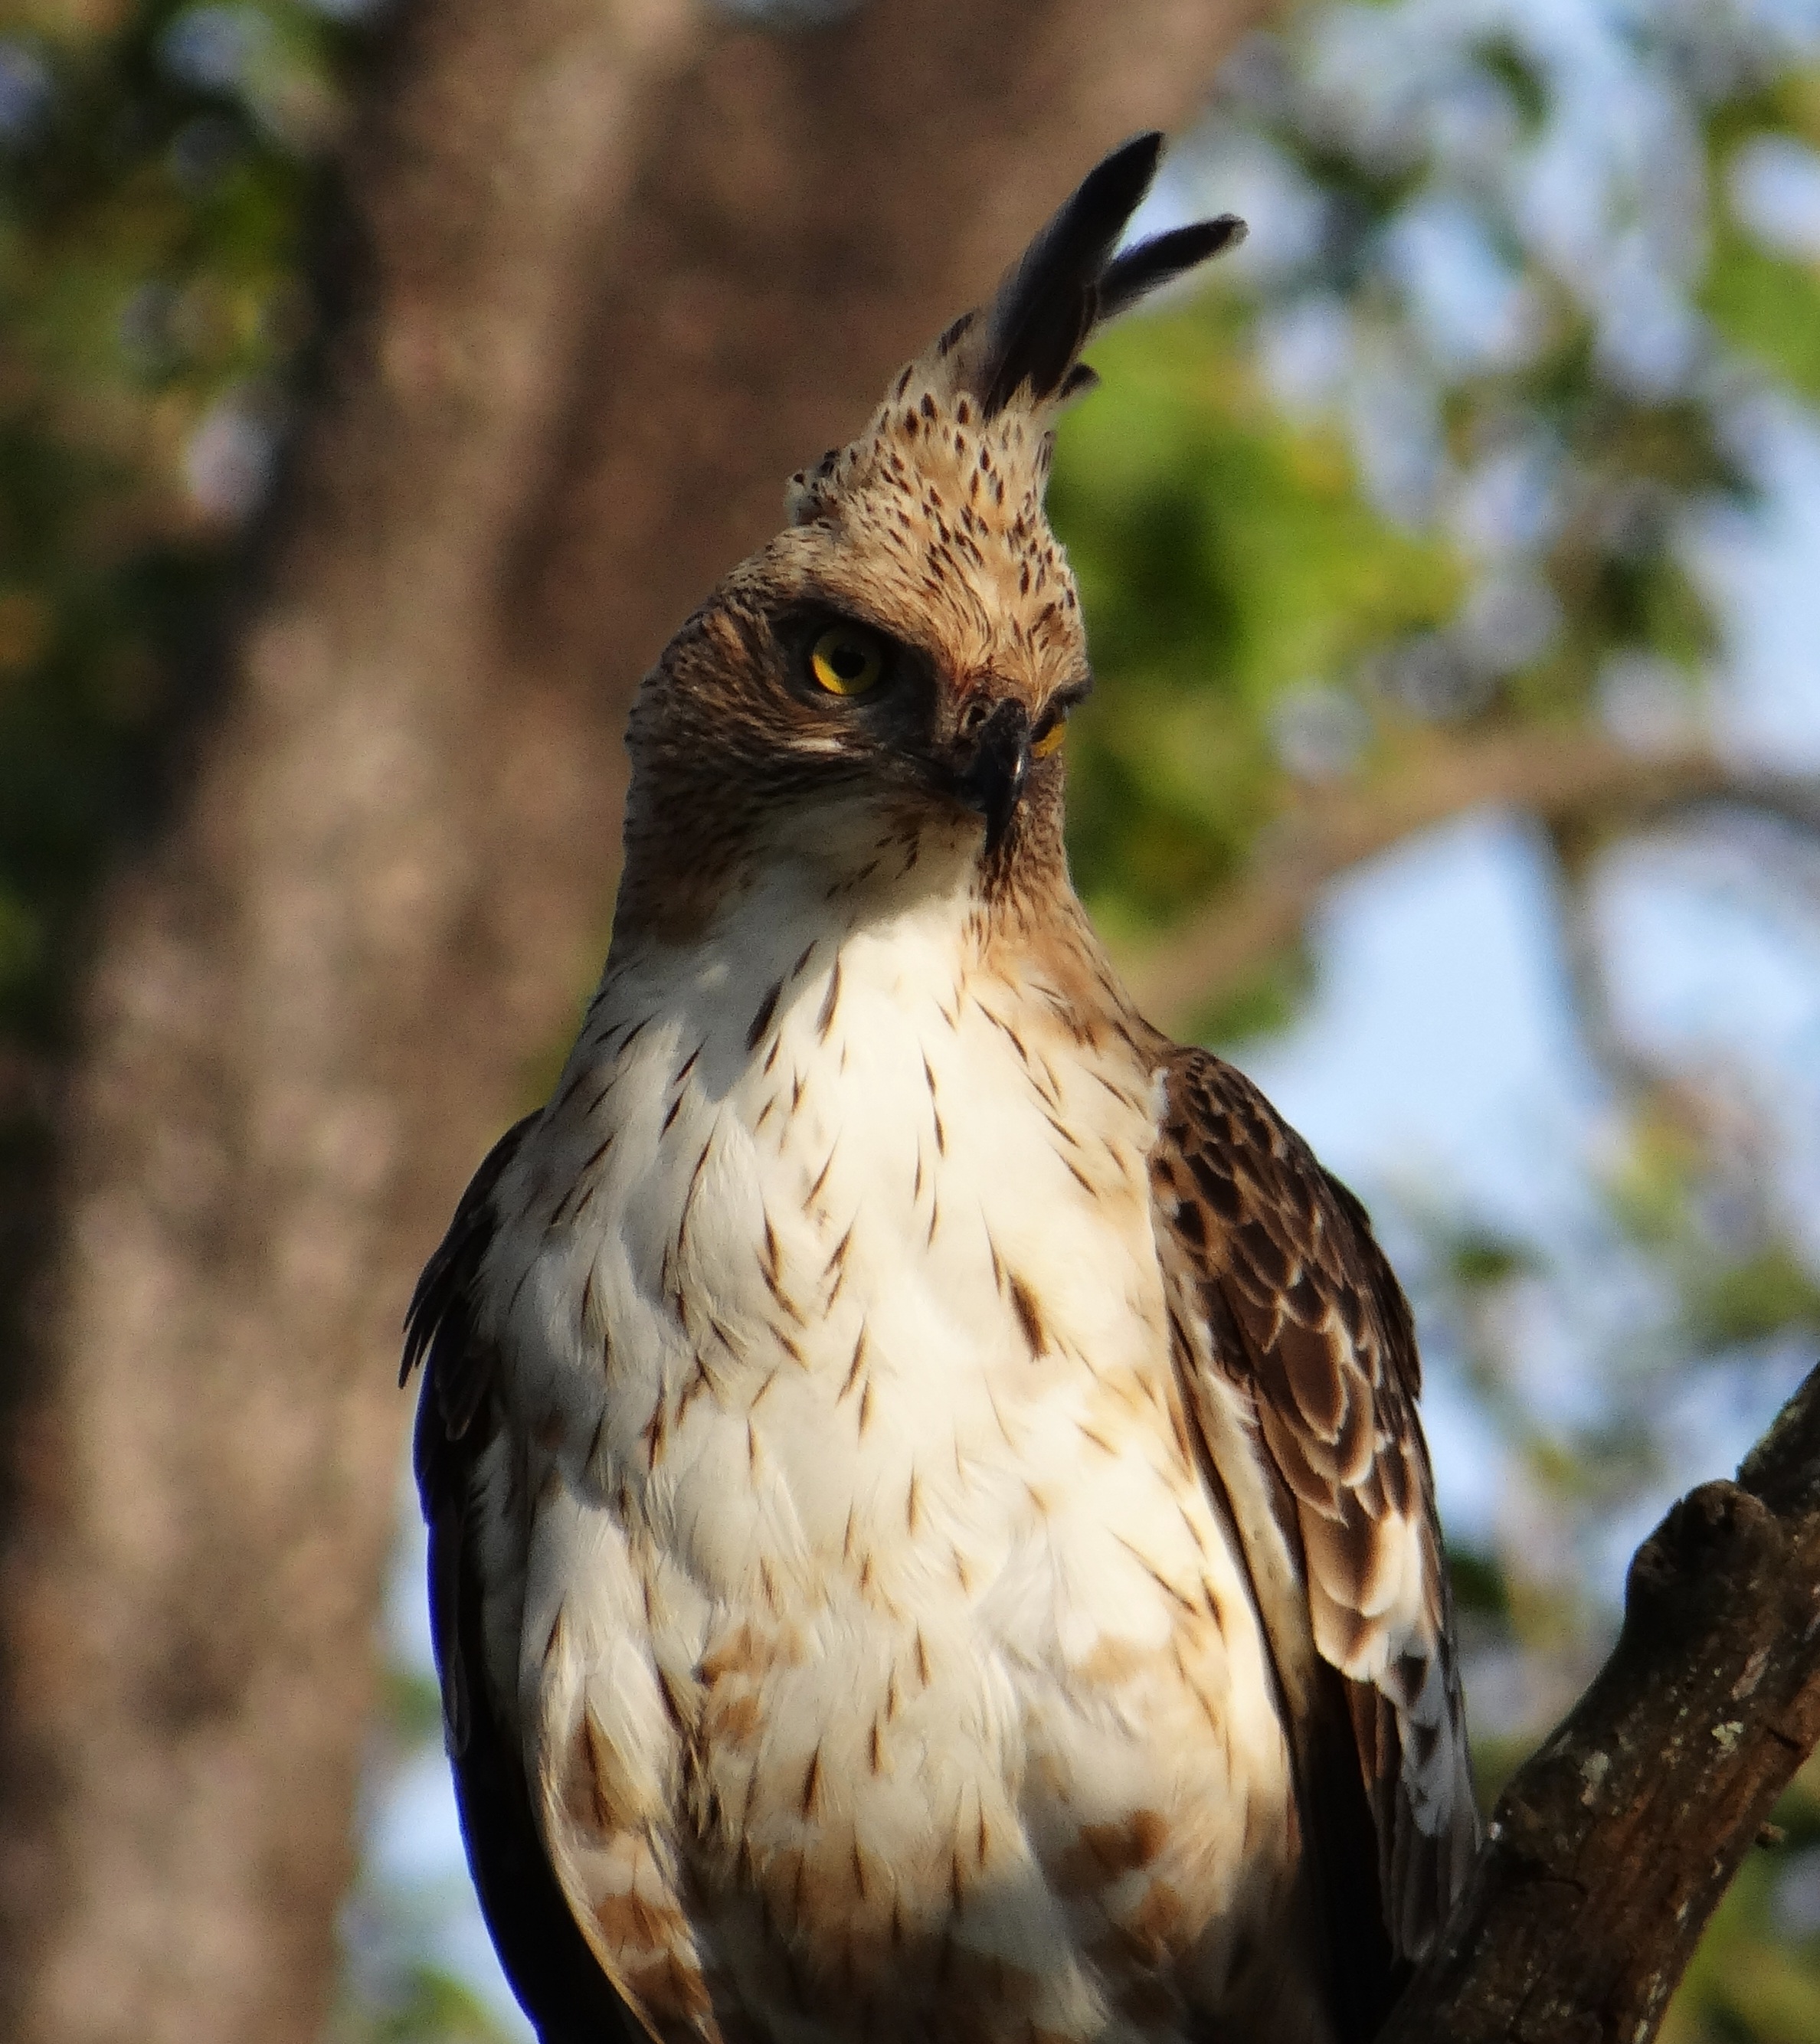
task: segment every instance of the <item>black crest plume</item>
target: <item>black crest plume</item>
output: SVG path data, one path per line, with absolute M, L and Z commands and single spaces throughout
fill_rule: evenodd
M 1094 330 L 1159 286 L 1244 238 L 1245 224 L 1232 214 L 1182 227 L 1140 243 L 1114 259 L 1113 246 L 1154 180 L 1164 140 L 1152 131 L 1133 138 L 1102 160 L 1037 235 L 984 309 L 983 344 L 968 348 L 970 379 L 988 417 L 1002 410 L 1025 386 L 1034 404 L 1067 398 L 1090 388 L 1094 375 L 1078 359 Z

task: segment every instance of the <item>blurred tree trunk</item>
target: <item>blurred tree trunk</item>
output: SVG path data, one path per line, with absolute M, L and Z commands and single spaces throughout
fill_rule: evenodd
M 335 1969 L 333 1912 L 353 1863 L 353 1792 L 373 1686 L 372 1633 L 407 1408 L 391 1372 L 402 1301 L 468 1170 L 566 1029 L 605 933 L 617 851 L 621 722 L 641 668 L 722 567 L 773 526 L 783 475 L 854 427 L 895 364 L 984 286 L 1098 152 L 1137 127 L 1183 122 L 1246 17 L 1249 0 L 902 0 L 789 37 L 737 28 L 691 0 L 439 0 L 406 11 L 345 172 L 362 259 L 264 569 L 234 632 L 217 699 L 161 834 L 116 876 L 98 921 L 77 1066 L 67 1077 L 32 1352 L 21 1360 L 0 1585 L 7 1654 L 0 1758 L 5 2033 L 22 2043 L 301 2044 L 319 2034 Z

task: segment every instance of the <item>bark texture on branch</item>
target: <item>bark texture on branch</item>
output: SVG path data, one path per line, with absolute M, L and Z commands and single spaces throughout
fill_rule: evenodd
M 11 1458 L 0 1609 L 7 1651 L 0 1737 L 0 2034 L 23 2044 L 306 2044 L 318 2036 L 335 1966 L 334 1911 L 352 1864 L 354 1787 L 372 1683 L 372 1625 L 409 1403 L 395 1391 L 396 1331 L 411 1281 L 477 1156 L 521 1104 L 526 1071 L 566 1033 L 605 931 L 617 862 L 621 729 L 633 683 L 657 645 L 737 555 L 775 524 L 784 476 L 854 427 L 897 363 L 979 290 L 1101 148 L 1140 125 L 1179 126 L 1249 14 L 1244 0 L 898 0 L 788 37 L 740 30 L 695 0 L 415 0 L 348 172 L 365 257 L 262 587 L 252 594 L 182 799 L 104 901 L 60 1128 L 51 1268 Z
M 1814 1370 L 1731 1482 L 1702 1485 L 1677 1504 L 1632 1561 L 1622 1635 L 1604 1669 L 1563 1724 L 1506 1788 L 1469 1885 L 1441 1942 L 1395 2011 L 1379 2044 L 1649 2044 L 1703 1929 L 1777 1799 L 1820 1737 L 1820 1370 Z

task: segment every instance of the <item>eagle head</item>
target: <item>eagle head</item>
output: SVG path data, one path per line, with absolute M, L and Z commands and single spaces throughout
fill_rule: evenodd
M 1243 237 L 1233 216 L 1175 229 L 1114 256 L 1114 245 L 1155 177 L 1163 137 L 1150 133 L 1127 143 L 1096 167 L 1010 268 L 987 304 L 960 317 L 902 371 L 859 436 L 789 481 L 785 529 L 733 571 L 672 640 L 641 686 L 628 735 L 633 763 L 621 913 L 690 932 L 727 892 L 781 858 L 806 862 L 839 884 L 913 865 L 929 881 L 968 877 L 990 891 L 1061 858 L 1061 745 L 1068 717 L 1092 684 L 1075 579 L 1043 509 L 1056 412 L 1097 381 L 1079 355 L 1095 329 L 1153 289 Z

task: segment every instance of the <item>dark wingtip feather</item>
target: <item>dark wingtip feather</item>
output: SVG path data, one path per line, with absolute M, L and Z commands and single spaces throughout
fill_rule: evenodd
M 1113 259 L 1113 247 L 1153 182 L 1165 140 L 1160 132 L 1149 131 L 1120 146 L 1095 167 L 1034 240 L 998 290 L 988 311 L 986 346 L 978 368 L 978 390 L 987 417 L 1000 411 L 1025 386 L 1037 403 L 1073 393 L 1070 376 L 1093 329 L 1150 290 L 1243 237 L 1244 225 L 1232 216 L 1173 230 Z

